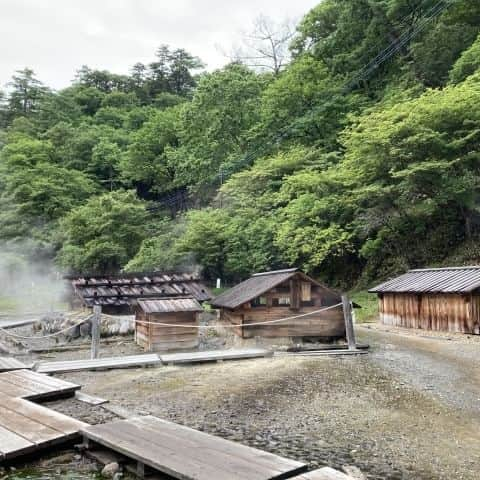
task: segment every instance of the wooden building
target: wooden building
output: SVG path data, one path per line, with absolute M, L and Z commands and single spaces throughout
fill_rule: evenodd
M 369 291 L 378 294 L 378 299 L 380 320 L 383 324 L 409 328 L 475 334 L 480 334 L 480 266 L 467 267 L 436 268 L 412 270 L 396 278 L 382 283 Z
M 70 284 L 70 292 L 69 299 L 72 307 L 83 307 L 90 308 L 96 305 L 100 305 L 103 312 L 111 314 L 133 314 L 136 303 L 139 299 L 179 297 L 191 296 L 201 303 L 211 298 L 211 294 L 198 275 L 188 273 L 150 272 L 148 273 L 136 273 L 104 276 L 88 275 L 66 277 Z
M 200 304 L 195 298 L 170 298 L 146 299 L 138 300 L 136 308 L 135 335 L 136 343 L 141 346 L 147 351 L 162 351 L 190 349 L 198 346 L 199 337 L 198 320 L 198 314 L 203 310 Z M 155 325 L 155 323 L 167 324 L 172 326 Z M 184 325 L 191 326 L 191 328 L 185 328 Z
M 211 301 L 212 306 L 221 309 L 221 319 L 238 326 L 235 330 L 237 334 L 243 338 L 251 338 L 256 336 L 273 338 L 284 337 L 291 337 L 316 340 L 323 339 L 336 339 L 345 337 L 345 326 L 342 307 L 341 306 L 307 316 L 300 315 L 341 303 L 341 295 L 293 267 L 292 269 L 258 273 L 215 298 Z M 299 316 L 291 319 L 276 323 L 248 326 L 251 324 Z

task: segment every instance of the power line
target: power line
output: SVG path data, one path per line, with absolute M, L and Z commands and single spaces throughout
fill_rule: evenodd
M 366 80 L 382 65 L 390 59 L 401 50 L 418 35 L 436 18 L 458 0 L 440 0 L 426 12 L 422 19 L 413 28 L 408 28 L 395 40 L 386 48 L 377 54 L 375 58 L 365 65 L 348 81 L 343 86 L 339 93 L 344 95 L 350 92 L 362 82 Z M 299 124 L 304 123 L 308 119 L 313 118 L 324 111 L 330 104 L 328 100 L 304 113 L 304 116 L 296 120 L 262 142 L 262 146 L 254 149 L 243 156 L 238 158 L 235 162 L 227 166 L 221 164 L 217 176 L 222 184 L 233 174 L 243 168 L 252 164 L 255 159 L 267 153 L 275 145 L 279 146 L 281 142 L 298 128 Z M 412 14 L 418 11 L 420 6 L 404 17 L 401 21 L 402 22 Z M 169 207 L 173 205 L 168 202 L 158 202 Z M 163 208 L 161 205 L 149 209 L 159 210 Z

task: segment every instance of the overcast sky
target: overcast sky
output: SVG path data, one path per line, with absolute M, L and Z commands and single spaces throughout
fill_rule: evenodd
M 254 18 L 262 14 L 276 19 L 299 18 L 321 0 L 113 0 L 0 0 L 1 13 L 0 18 L 0 88 L 6 84 L 15 70 L 28 66 L 34 69 L 39 79 L 53 88 L 60 88 L 68 85 L 81 65 L 110 70 L 117 73 L 127 73 L 130 67 L 138 61 L 146 63 L 152 60 L 155 49 L 164 43 L 176 48 L 181 47 L 202 58 L 209 70 L 220 66 L 227 61 L 217 48 L 219 44 L 227 50 L 238 39 L 239 31 L 248 29 Z

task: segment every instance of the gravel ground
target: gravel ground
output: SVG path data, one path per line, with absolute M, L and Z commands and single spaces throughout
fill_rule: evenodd
M 338 358 L 275 357 L 277 358 L 180 367 L 170 367 L 76 374 L 63 377 L 84 385 L 84 392 L 106 398 L 132 413 L 151 414 L 295 459 L 306 461 L 313 467 L 328 465 L 339 469 L 346 465 L 357 465 L 370 479 L 403 480 L 478 479 L 478 462 L 480 458 L 480 428 L 479 413 L 480 381 L 473 367 L 479 363 L 480 342 L 463 337 L 448 338 L 438 337 L 429 338 L 378 329 L 359 327 L 359 340 L 372 344 L 371 354 L 365 356 Z
M 111 404 L 136 414 L 151 414 L 292 458 L 308 462 L 312 468 L 327 465 L 340 469 L 346 465 L 357 465 L 371 480 L 475 480 L 479 478 L 480 438 L 480 337 L 405 331 L 373 325 L 358 327 L 359 341 L 371 343 L 371 354 L 355 357 L 283 357 L 191 366 L 75 373 L 59 376 L 83 385 L 84 392 L 112 400 Z M 49 406 L 91 423 L 110 421 L 116 416 L 103 407 L 92 407 L 70 399 Z M 104 355 L 132 353 L 137 348 L 125 340 L 121 346 L 110 345 L 101 350 Z M 86 358 L 88 351 L 52 353 L 57 358 Z

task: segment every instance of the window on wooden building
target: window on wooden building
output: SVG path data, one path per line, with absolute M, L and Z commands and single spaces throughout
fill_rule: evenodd
M 267 300 L 265 296 L 262 296 L 254 298 L 251 303 L 252 307 L 257 307 L 266 306 L 267 304 Z
M 285 306 L 289 306 L 290 304 L 290 297 L 288 296 L 280 296 L 282 297 L 272 298 L 272 306 L 274 307 Z
M 302 302 L 307 302 L 311 301 L 311 283 L 309 282 L 302 282 L 301 285 L 301 298 Z

